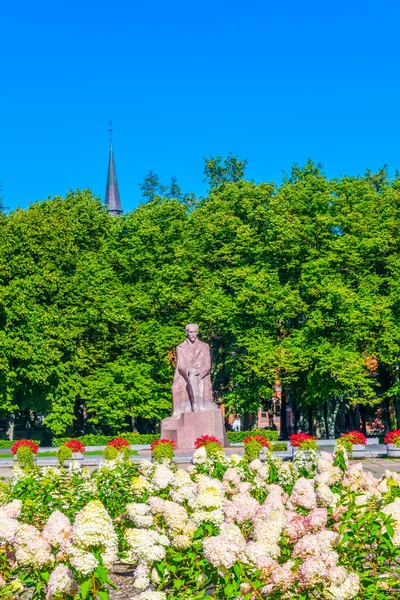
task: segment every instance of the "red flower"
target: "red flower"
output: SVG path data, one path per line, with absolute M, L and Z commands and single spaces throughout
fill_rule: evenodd
M 215 443 L 221 446 L 220 442 L 216 437 L 208 435 L 203 435 L 195 440 L 195 448 L 197 449 L 210 443 Z
M 129 447 L 130 445 L 129 441 L 121 437 L 119 437 L 110 441 L 107 445 L 110 446 L 114 447 L 116 450 L 120 451 L 125 447 Z
M 342 440 L 343 438 L 348 439 L 351 443 L 353 445 L 359 444 L 366 445 L 367 441 L 365 435 L 358 431 L 354 430 L 342 435 L 341 436 Z
M 290 441 L 290 445 L 293 447 L 300 447 L 304 442 L 309 441 L 315 441 L 315 437 L 311 435 L 300 432 L 300 433 L 296 434 L 292 434 L 289 439 Z
M 15 455 L 20 447 L 28 447 L 33 454 L 37 454 L 39 449 L 37 445 L 33 442 L 29 440 L 23 439 L 25 440 L 20 440 L 14 443 L 12 447 L 11 448 L 11 453 Z
M 253 441 L 255 441 L 261 445 L 261 446 L 266 448 L 270 448 L 270 444 L 268 439 L 261 435 L 257 435 L 253 436 L 249 436 L 244 439 L 244 443 L 245 445 Z
M 85 452 L 85 448 L 84 444 L 80 441 L 76 439 L 72 439 L 74 440 L 70 440 L 65 443 L 65 446 L 71 449 L 73 453 L 79 453 L 83 454 Z
M 168 444 L 172 446 L 173 450 L 177 449 L 176 448 L 176 445 L 174 441 L 166 439 L 160 439 L 158 440 L 154 440 L 151 445 L 150 447 L 152 451 L 157 445 L 162 444 Z
M 396 445 L 396 444 L 400 439 L 400 430 L 394 430 L 394 431 L 387 433 L 384 439 L 384 444 L 392 444 Z

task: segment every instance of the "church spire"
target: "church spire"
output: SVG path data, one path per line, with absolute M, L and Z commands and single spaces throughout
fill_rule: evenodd
M 107 205 L 108 209 L 108 213 L 114 216 L 122 215 L 122 208 L 120 200 L 119 190 L 114 160 L 112 145 L 112 124 L 110 121 L 110 127 L 109 131 L 110 135 L 110 140 L 109 161 L 106 188 L 105 204 Z

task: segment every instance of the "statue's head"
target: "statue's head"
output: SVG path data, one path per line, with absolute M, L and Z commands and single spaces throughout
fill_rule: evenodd
M 189 324 L 185 326 L 186 335 L 187 339 L 191 342 L 194 343 L 198 336 L 198 325 L 196 324 Z

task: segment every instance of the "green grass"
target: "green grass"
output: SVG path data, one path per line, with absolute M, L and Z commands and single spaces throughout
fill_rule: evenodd
M 57 457 L 57 453 L 55 452 L 39 452 L 37 456 L 40 458 L 47 457 Z M 85 456 L 100 456 L 104 455 L 102 451 L 87 451 L 89 452 L 85 452 Z M 8 459 L 13 458 L 14 454 L 8 453 L 10 454 L 0 454 L 0 460 L 3 459 Z M 131 450 L 131 456 L 133 456 L 138 455 L 138 451 L 134 450 Z

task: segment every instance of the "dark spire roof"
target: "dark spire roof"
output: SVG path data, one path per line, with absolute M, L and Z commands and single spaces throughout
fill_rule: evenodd
M 114 160 L 111 136 L 110 139 L 110 145 L 109 160 L 107 180 L 106 188 L 105 203 L 108 208 L 108 213 L 114 216 L 122 215 L 122 208 L 120 198 L 117 178 Z

